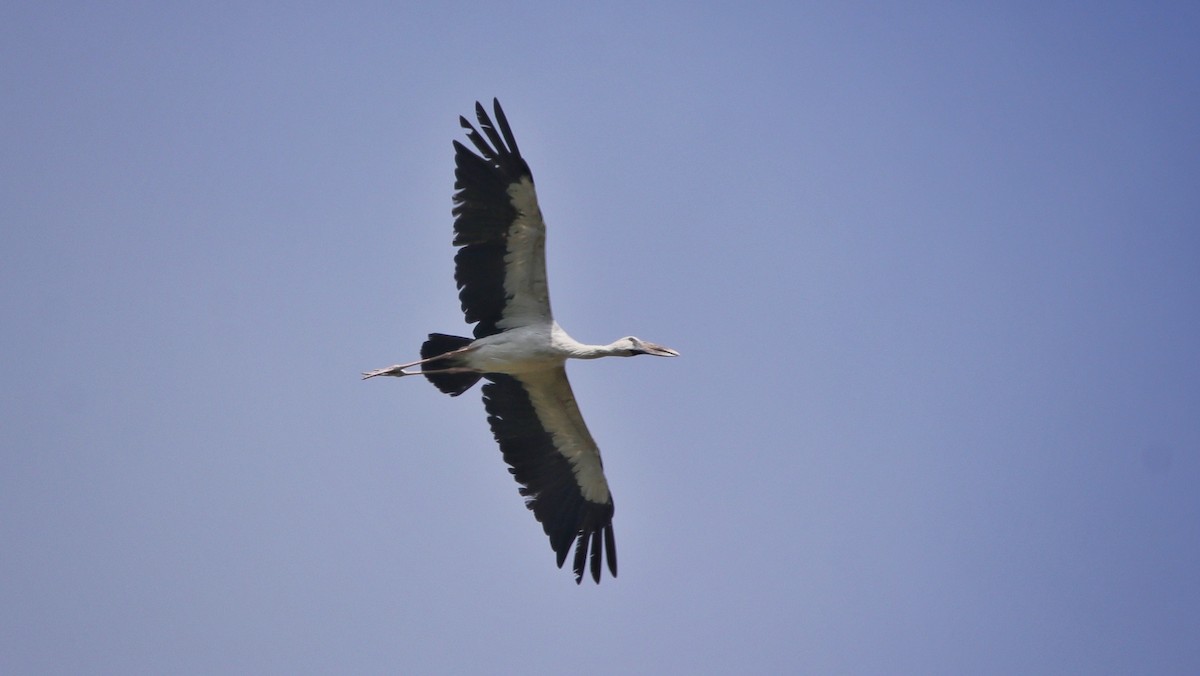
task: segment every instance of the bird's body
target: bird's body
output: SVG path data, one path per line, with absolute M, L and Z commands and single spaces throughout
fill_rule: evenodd
M 615 577 L 616 557 L 612 525 L 613 505 L 598 448 L 581 416 L 565 372 L 565 360 L 637 355 L 678 356 L 676 351 L 629 336 L 605 345 L 587 345 L 574 340 L 555 322 L 550 308 L 545 262 L 545 225 L 538 206 L 532 176 L 520 153 L 499 103 L 494 101 L 495 126 L 480 103 L 475 112 L 487 140 L 464 118 L 459 118 L 478 154 L 455 141 L 456 157 L 455 232 L 457 284 L 466 321 L 475 324 L 475 339 L 432 333 L 421 347 L 421 360 L 364 373 L 362 377 L 423 375 L 441 391 L 457 397 L 485 377 L 489 382 L 482 389 L 492 431 L 528 505 L 550 538 L 560 568 L 574 543 L 576 582 L 581 580 L 590 549 L 590 573 L 599 583 L 602 558 Z
M 569 356 L 572 345 L 578 345 L 554 322 L 516 327 L 496 334 L 477 339 L 471 343 L 472 349 L 464 355 L 463 361 L 470 369 L 487 373 L 501 373 L 513 375 L 551 368 L 562 365 Z

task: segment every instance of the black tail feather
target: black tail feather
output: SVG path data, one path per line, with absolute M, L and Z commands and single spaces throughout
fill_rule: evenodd
M 425 372 L 425 377 L 439 390 L 452 396 L 457 396 L 468 390 L 478 382 L 482 376 L 474 373 L 441 374 Z M 428 359 L 454 351 L 470 344 L 473 339 L 463 337 L 434 333 L 428 335 L 428 340 L 423 343 L 420 352 L 422 359 Z M 421 365 L 422 372 L 449 368 L 460 365 L 455 357 L 447 357 L 446 359 L 427 362 Z

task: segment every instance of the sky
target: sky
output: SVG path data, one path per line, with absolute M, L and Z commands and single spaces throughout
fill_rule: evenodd
M 1200 672 L 1200 42 L 1196 3 L 504 3 L 6 3 L 0 11 L 0 354 L 0 672 L 11 674 L 430 673 L 1194 674 Z M 498 96 L 536 180 L 548 228 L 548 269 L 557 320 L 578 340 L 600 344 L 631 334 L 680 350 L 681 358 L 600 360 L 569 365 L 576 396 L 602 451 L 615 500 L 620 577 L 577 586 L 524 506 L 487 427 L 478 391 L 450 399 L 418 379 L 360 381 L 359 372 L 413 359 L 427 332 L 466 333 L 453 283 L 450 215 L 457 117 Z

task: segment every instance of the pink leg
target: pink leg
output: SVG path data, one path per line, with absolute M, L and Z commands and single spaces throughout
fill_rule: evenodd
M 424 373 L 455 373 L 474 372 L 473 369 L 462 367 L 424 371 L 405 371 L 409 368 L 466 352 L 472 350 L 471 345 L 444 354 L 404 364 L 397 365 L 362 373 L 362 378 L 366 379 L 378 376 L 391 376 L 398 377 L 416 375 Z

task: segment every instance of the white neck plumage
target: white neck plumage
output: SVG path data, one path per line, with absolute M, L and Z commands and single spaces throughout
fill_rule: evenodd
M 566 351 L 569 358 L 584 359 L 593 359 L 612 356 L 629 357 L 644 354 L 659 356 L 678 356 L 678 351 L 659 345 L 643 341 L 635 337 L 626 337 L 605 345 L 587 345 L 572 341 Z
M 633 356 L 629 345 L 622 341 L 617 341 L 613 343 L 605 345 L 595 345 L 579 344 L 573 347 L 570 357 L 578 359 L 595 359 L 604 357 L 619 356 L 624 357 Z

